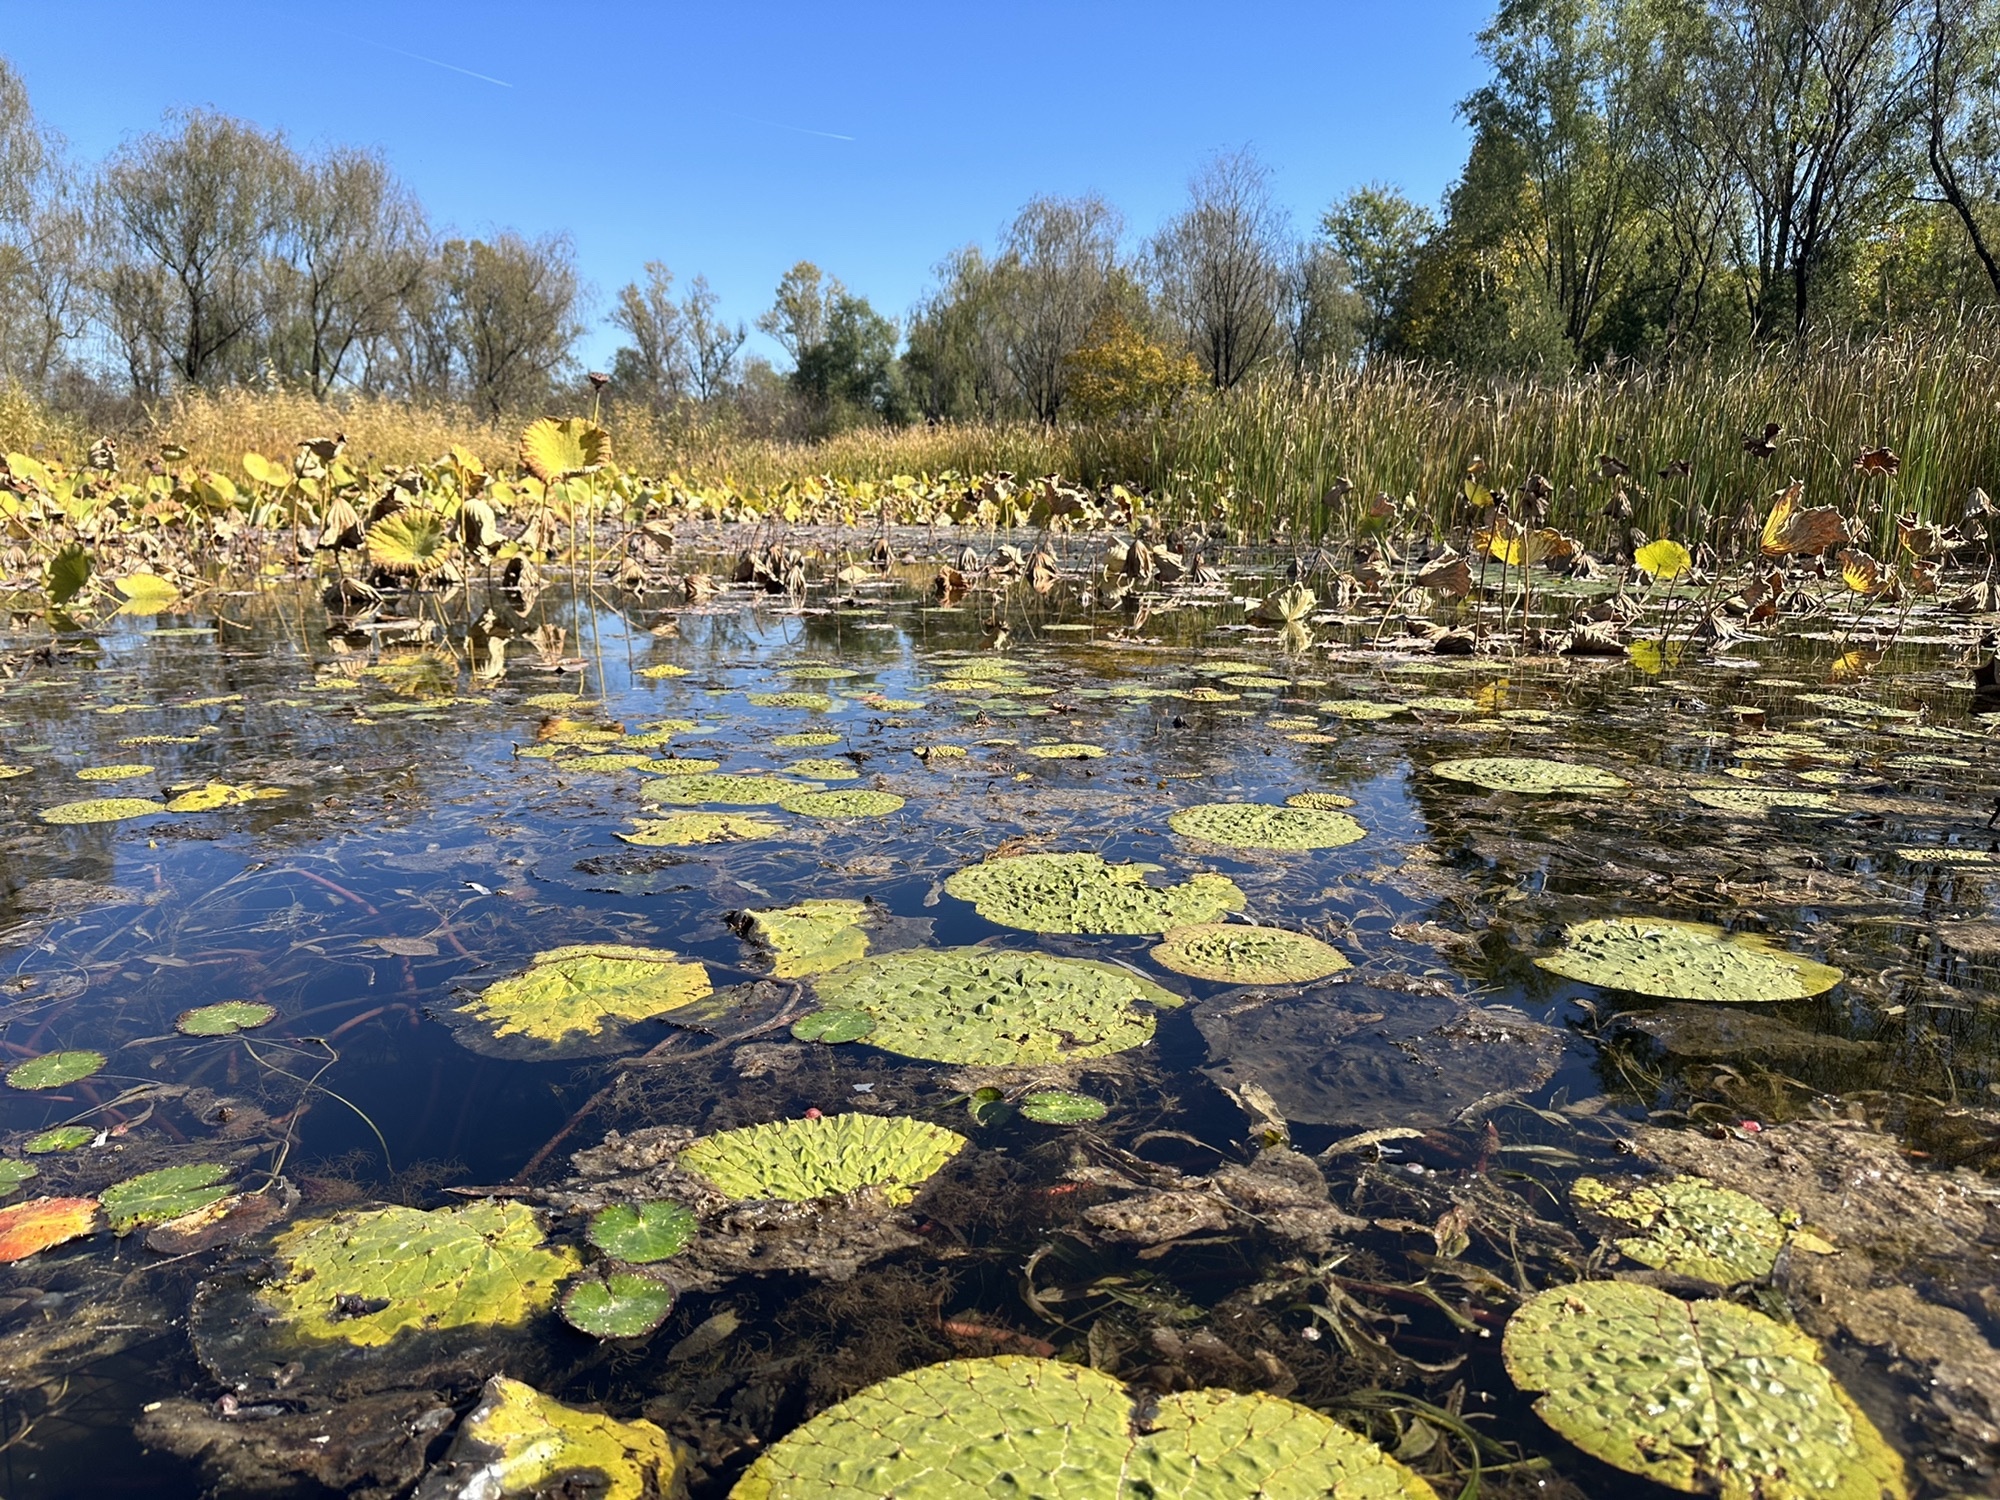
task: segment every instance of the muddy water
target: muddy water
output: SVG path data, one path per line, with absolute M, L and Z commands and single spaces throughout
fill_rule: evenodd
M 13 1197 L 85 1195 L 164 1165 L 224 1163 L 242 1188 L 282 1184 L 297 1219 L 383 1201 L 427 1208 L 552 1187 L 610 1133 L 679 1125 L 695 1132 L 854 1110 L 938 1121 L 974 1143 L 915 1205 L 913 1239 L 837 1276 L 810 1265 L 692 1288 L 650 1339 L 604 1347 L 546 1317 L 486 1357 L 566 1400 L 657 1420 L 698 1455 L 697 1496 L 720 1496 L 759 1448 L 873 1379 L 956 1355 L 1056 1352 L 1156 1388 L 1268 1389 L 1339 1415 L 1457 1487 L 1478 1451 L 1486 1493 L 1638 1491 L 1546 1430 L 1510 1388 L 1495 1351 L 1510 1295 L 1604 1270 L 1597 1239 L 1565 1206 L 1568 1178 L 1621 1161 L 1640 1126 L 1736 1135 L 1818 1119 L 1880 1128 L 1924 1170 L 2000 1166 L 1993 808 L 2000 762 L 1966 685 L 1963 631 L 1920 621 L 1862 685 L 1827 682 L 1827 641 L 1760 642 L 1649 672 L 1627 660 L 1456 659 L 1372 650 L 1378 623 L 1325 618 L 1290 652 L 1221 598 L 1150 615 L 982 595 L 947 609 L 901 587 L 806 600 L 734 592 L 671 614 L 640 599 L 433 598 L 417 617 L 339 629 L 311 593 L 231 593 L 193 613 L 1 634 L 0 761 L 29 770 L 0 784 L 0 1039 L 10 1063 L 68 1049 L 102 1053 L 101 1071 L 49 1089 L 0 1088 L 4 1152 L 39 1169 Z M 0 1270 L 0 1488 L 10 1497 L 198 1494 L 221 1474 L 275 1492 L 299 1463 L 230 1464 L 148 1422 L 148 1408 L 185 1397 L 246 1425 L 335 1408 L 339 1392 L 248 1381 L 190 1333 L 190 1306 L 266 1269 L 274 1230 L 181 1255 L 103 1229 Z M 797 999 L 727 916 L 833 896 L 871 902 L 881 948 L 991 944 L 1125 964 L 1181 997 L 1144 1048 L 1053 1070 L 1045 1080 L 1107 1104 L 1095 1124 L 1039 1125 L 1007 1106 L 1023 1080 L 790 1037 Z M 1328 941 L 1353 968 L 1280 994 L 1180 976 L 1151 961 L 1156 936 L 1043 935 L 985 921 L 943 882 L 988 854 L 1069 850 L 1234 879 L 1254 920 Z M 721 999 L 677 1025 L 648 1021 L 599 1056 L 496 1043 L 463 1014 L 470 997 L 547 949 L 591 942 L 666 948 L 702 964 Z M 1629 911 L 1765 933 L 1846 975 L 1815 999 L 1730 1007 L 1639 999 L 1539 969 L 1570 923 Z M 627 844 L 648 775 L 563 762 L 672 720 L 647 750 L 775 774 L 801 758 L 839 758 L 905 805 L 884 818 L 822 820 L 764 808 L 779 830 L 745 842 L 660 849 Z M 1993 1455 L 1922 1408 L 1909 1362 L 1853 1342 L 1848 1382 L 1933 1488 L 1986 1491 Z M 1367 836 L 1345 847 L 1271 853 L 1199 843 L 1169 829 L 1178 807 L 1344 795 Z M 1492 792 L 1429 773 L 1441 759 L 1544 757 L 1612 770 L 1631 787 L 1603 797 Z M 1216 1175 L 1286 1146 L 1318 1170 L 1294 1227 Z M 237 806 L 54 826 L 40 812 L 96 795 L 164 801 L 214 782 L 260 793 Z M 397 1493 L 426 1443 L 370 1472 L 344 1436 L 321 1446 L 331 1487 Z M 183 1013 L 225 999 L 271 1006 L 273 1019 L 233 1038 L 183 1035 Z M 1703 805 L 1689 791 L 1734 786 L 1827 794 L 1825 802 L 1757 811 Z M 409 1384 L 462 1412 L 477 1383 L 424 1371 Z M 1968 1307 L 1962 1271 L 1939 1270 L 1935 1296 Z M 1400 709 L 1376 720 L 1328 708 L 1358 699 Z M 80 770 L 145 767 L 96 783 Z

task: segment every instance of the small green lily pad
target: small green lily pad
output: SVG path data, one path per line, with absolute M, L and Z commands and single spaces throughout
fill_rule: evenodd
M 141 1224 L 158 1223 L 192 1213 L 229 1195 L 231 1190 L 225 1183 L 232 1169 L 225 1164 L 201 1163 L 164 1168 L 129 1179 L 105 1189 L 99 1199 L 113 1230 L 122 1236 Z
M 749 692 L 745 694 L 746 701 L 755 706 L 803 709 L 821 712 L 831 710 L 834 701 L 827 694 L 804 691 L 779 691 L 775 692 Z
M 811 758 L 791 762 L 782 768 L 785 774 L 822 781 L 844 781 L 858 779 L 861 773 L 859 769 L 851 760 L 833 758 Z
M 1359 841 L 1367 831 L 1345 811 L 1246 803 L 1212 803 L 1183 808 L 1169 816 L 1168 824 L 1177 834 L 1228 847 L 1267 850 L 1300 851 L 1339 847 Z
M 604 1278 L 590 1277 L 573 1283 L 561 1301 L 562 1317 L 575 1329 L 602 1339 L 641 1337 L 654 1331 L 670 1314 L 677 1299 L 675 1287 L 642 1272 L 614 1272 Z
M 0 1158 L 0 1196 L 11 1194 L 28 1181 L 39 1175 L 39 1170 L 34 1164 L 11 1158 Z
M 791 1035 L 798 1040 L 837 1044 L 862 1040 L 871 1034 L 875 1026 L 875 1019 L 865 1011 L 834 1007 L 817 1010 L 803 1017 L 792 1026 Z
M 769 743 L 775 748 L 787 749 L 800 748 L 819 748 L 839 743 L 842 737 L 839 733 L 825 731 L 807 731 L 776 736 Z
M 14 1065 L 6 1074 L 7 1082 L 14 1088 L 36 1091 L 61 1087 L 92 1076 L 104 1068 L 108 1060 L 102 1053 L 91 1050 L 69 1050 L 45 1054 Z
M 669 776 L 651 781 L 642 788 L 641 797 L 645 802 L 679 806 L 721 805 L 726 806 L 763 806 L 779 804 L 799 794 L 802 789 L 800 783 L 768 775 L 727 773 L 705 774 Z
M 669 1258 L 684 1248 L 699 1227 L 695 1215 L 682 1204 L 666 1200 L 653 1201 L 608 1206 L 591 1217 L 586 1233 L 591 1244 L 615 1259 L 633 1264 L 648 1264 Z
M 1211 923 L 1175 928 L 1151 952 L 1152 959 L 1166 969 L 1193 977 L 1237 985 L 1277 985 L 1307 983 L 1349 968 L 1349 962 L 1338 950 L 1314 937 L 1291 931 L 1237 923 Z
M 1024 1118 L 1040 1124 L 1062 1125 L 1092 1122 L 1104 1118 L 1109 1108 L 1103 1101 L 1088 1095 L 1065 1091 L 1045 1090 L 1027 1094 L 1018 1101 L 1017 1109 Z
M 89 1127 L 72 1125 L 53 1128 L 30 1137 L 23 1145 L 24 1153 L 34 1155 L 51 1154 L 75 1150 L 90 1144 L 96 1138 L 97 1132 Z
M 177 1018 L 176 1029 L 186 1035 L 210 1037 L 226 1036 L 268 1023 L 276 1014 L 275 1008 L 266 1004 L 241 1001 L 226 1001 L 188 1010 Z
M 773 977 L 792 978 L 824 972 L 863 957 L 868 950 L 868 937 L 863 927 L 870 910 L 863 901 L 847 899 L 807 900 L 787 908 L 746 912 L 736 919 L 747 937 L 771 952 Z
M 669 814 L 661 818 L 637 820 L 634 832 L 616 834 L 622 841 L 641 847 L 685 847 L 707 844 L 735 842 L 770 837 L 784 832 L 784 825 L 770 818 L 755 814 L 681 812 Z
M 125 763 L 83 768 L 74 773 L 77 780 L 89 782 L 106 782 L 139 778 L 154 774 L 156 767 L 150 764 L 136 763 Z
M 1640 1264 L 1727 1287 L 1768 1277 L 1789 1234 L 1775 1213 L 1750 1197 L 1692 1175 L 1667 1180 L 1614 1182 L 1592 1177 L 1578 1178 L 1571 1186 L 1572 1199 L 1579 1207 L 1639 1229 L 1641 1233 L 1615 1241 L 1621 1253 Z

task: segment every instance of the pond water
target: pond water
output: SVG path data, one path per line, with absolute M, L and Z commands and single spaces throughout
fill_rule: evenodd
M 342 629 L 294 585 L 216 593 L 192 611 L 1 636 L 0 939 L 0 1041 L 8 1062 L 97 1053 L 0 1090 L 0 1150 L 15 1167 L 10 1202 L 98 1196 L 150 1171 L 202 1166 L 119 1218 L 115 1191 L 79 1235 L 0 1269 L 0 1490 L 10 1497 L 408 1491 L 490 1375 L 511 1374 L 568 1403 L 655 1422 L 688 1453 L 695 1500 L 727 1494 L 751 1460 L 819 1410 L 883 1378 L 958 1357 L 1059 1356 L 1148 1391 L 1270 1391 L 1366 1432 L 1448 1492 L 1629 1495 L 1647 1489 L 1553 1433 L 1502 1368 L 1499 1331 L 1525 1295 L 1639 1268 L 1571 1198 L 1574 1178 L 1677 1165 L 1668 1138 L 1761 1150 L 1770 1137 L 1835 1183 L 1853 1162 L 1808 1160 L 1829 1141 L 1893 1142 L 1893 1165 L 1974 1205 L 1999 1160 L 1996 739 L 1970 693 L 1966 629 L 1919 614 L 1863 683 L 1828 681 L 1838 638 L 1668 649 L 1652 658 L 1449 657 L 1379 649 L 1380 617 L 1321 616 L 1310 642 L 1249 625 L 1225 592 L 1146 614 L 976 593 L 950 606 L 893 577 L 790 599 L 738 589 L 671 611 L 642 598 L 473 591 Z M 768 1223 L 709 1208 L 665 1319 L 649 1335 L 601 1341 L 566 1325 L 545 1297 L 476 1330 L 288 1347 L 272 1304 L 299 1226 L 366 1209 L 525 1205 L 572 1277 L 594 1260 L 587 1215 L 666 1163 L 688 1134 L 851 1114 L 930 1121 L 965 1138 L 909 1202 Z M 1898 1261 L 1873 1242 L 1874 1284 L 1901 1286 L 1960 1339 L 1942 1354 L 1870 1340 L 1864 1318 L 1806 1324 L 1849 1393 L 1907 1459 L 1914 1492 L 2000 1493 L 1978 1343 L 2000 1333 L 1991 1229 L 1975 1220 Z M 1140 987 L 1102 1047 L 1060 1017 L 1000 1027 L 1021 1060 L 933 1057 L 745 916 L 827 899 L 866 903 L 813 929 L 838 962 L 978 947 L 1112 966 L 1071 971 Z M 1795 953 L 1839 974 L 1739 1004 L 1584 980 L 1543 965 L 1583 923 L 1630 916 L 1700 923 L 1711 965 Z M 697 995 L 568 1028 L 503 1017 L 488 989 L 575 947 L 700 967 Z M 1153 951 L 1187 918 L 1308 934 L 1346 961 L 1296 978 L 1225 934 L 1178 966 Z M 1078 862 L 983 898 L 958 875 L 993 856 L 1098 855 L 1122 874 Z M 1789 1320 L 1802 1293 L 1779 1270 L 1735 1298 Z M 1546 761 L 1608 773 L 1596 787 L 1508 788 Z M 115 821 L 49 822 L 47 810 L 100 796 L 144 802 Z M 1286 805 L 1319 794 L 1249 833 L 1209 804 Z M 233 1190 L 212 1233 L 162 1220 Z M 1853 1260 L 1863 1228 L 1815 1222 Z M 887 793 L 857 805 L 797 798 L 811 791 Z M 683 843 L 702 812 L 737 819 Z

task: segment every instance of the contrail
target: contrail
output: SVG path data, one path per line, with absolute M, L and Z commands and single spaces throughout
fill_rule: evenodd
M 333 31 L 334 35 L 342 36 L 347 40 L 369 46 L 403 57 L 506 88 L 513 88 L 512 83 L 434 58 L 402 49 L 370 39 Z
M 767 119 L 728 112 L 719 112 L 730 118 L 734 118 L 744 122 L 845 142 L 853 142 L 858 139 L 853 136 L 798 126 Z

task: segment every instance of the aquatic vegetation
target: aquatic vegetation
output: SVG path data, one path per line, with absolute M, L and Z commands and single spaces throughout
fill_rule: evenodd
M 1833 794 L 1803 790 L 1725 787 L 1721 788 L 1695 788 L 1688 793 L 1691 800 L 1704 806 L 1724 811 L 1755 815 L 1777 810 L 1817 810 L 1831 808 L 1835 800 Z
M 477 1476 L 478 1494 L 486 1500 L 526 1500 L 587 1482 L 590 1494 L 605 1500 L 640 1500 L 675 1495 L 684 1488 L 684 1455 L 656 1424 L 644 1420 L 624 1421 L 564 1405 L 521 1382 L 497 1375 L 486 1382 L 481 1401 L 462 1424 L 450 1455 L 453 1464 Z
M 1496 757 L 1448 760 L 1435 763 L 1429 768 L 1436 775 L 1493 790 L 1535 794 L 1603 792 L 1627 788 L 1631 784 L 1619 775 L 1591 766 L 1552 760 L 1522 757 Z
M 1561 951 L 1535 959 L 1538 966 L 1564 977 L 1606 988 L 1671 999 L 1742 1003 L 1808 998 L 1833 988 L 1843 978 L 1839 970 L 1777 947 L 1770 939 L 1754 933 L 1730 933 L 1711 925 L 1660 918 L 1594 919 L 1567 927 Z
M 496 982 L 458 1010 L 488 1026 L 496 1039 L 517 1036 L 553 1047 L 602 1037 L 613 1023 L 646 1020 L 708 995 L 712 988 L 705 969 L 668 951 L 626 947 L 584 945 L 561 948 L 536 955 L 526 973 Z
M 698 1228 L 694 1214 L 680 1203 L 658 1200 L 614 1205 L 598 1211 L 590 1219 L 586 1234 L 591 1244 L 615 1259 L 633 1264 L 648 1264 L 667 1259 L 683 1250 Z
M 47 1053 L 14 1065 L 6 1074 L 7 1084 L 16 1089 L 36 1091 L 66 1086 L 93 1076 L 106 1066 L 107 1060 L 103 1054 L 94 1050 L 79 1049 Z
M 1036 1123 L 1055 1125 L 1089 1123 L 1103 1118 L 1109 1110 L 1104 1102 L 1089 1095 L 1053 1090 L 1040 1090 L 1023 1095 L 1015 1105 L 1022 1117 Z
M 788 908 L 742 913 L 745 935 L 771 952 L 774 977 L 791 978 L 820 973 L 864 957 L 869 943 L 863 925 L 870 911 L 864 902 L 847 899 L 813 899 Z
M 226 1183 L 232 1169 L 223 1164 L 201 1163 L 168 1167 L 125 1180 L 105 1189 L 99 1199 L 113 1230 L 121 1236 L 140 1226 L 183 1217 L 231 1195 Z
M 0 1264 L 8 1264 L 90 1234 L 96 1226 L 98 1205 L 94 1199 L 78 1197 L 42 1197 L 0 1209 Z
M 755 706 L 803 709 L 821 712 L 830 711 L 834 706 L 832 698 L 825 694 L 805 691 L 779 691 L 775 692 L 749 692 L 745 694 L 746 701 Z
M 75 774 L 77 780 L 89 782 L 105 782 L 140 778 L 153 775 L 156 769 L 152 764 L 129 763 L 80 768 Z
M 866 818 L 884 817 L 899 810 L 905 805 L 905 799 L 895 794 L 874 790 L 794 791 L 778 802 L 782 810 L 799 815 L 827 819 Z
M 1348 814 L 1331 810 L 1246 803 L 1210 803 L 1184 808 L 1169 816 L 1169 826 L 1182 835 L 1233 848 L 1298 851 L 1339 847 L 1361 840 L 1367 831 Z
M 1263 1495 L 1275 1500 L 1319 1496 L 1372 1497 L 1376 1500 L 1436 1500 L 1431 1486 L 1370 1442 L 1309 1408 L 1267 1395 L 1205 1389 L 1162 1397 L 1141 1424 L 1136 1403 L 1117 1380 L 1098 1371 L 1052 1360 L 1003 1355 L 930 1365 L 879 1383 L 822 1412 L 759 1457 L 731 1492 L 731 1500 L 839 1500 L 846 1496 L 914 1494 L 926 1490 L 1044 1495 L 1050 1500 L 1139 1500 L 1142 1496 Z
M 518 455 L 521 466 L 546 485 L 594 473 L 612 461 L 612 440 L 607 430 L 593 421 L 580 418 L 559 419 L 544 417 L 529 424 L 521 434 Z
M 769 743 L 775 748 L 817 748 L 840 743 L 842 735 L 827 731 L 809 731 L 775 736 Z
M 994 923 L 1042 932 L 1157 934 L 1181 926 L 1210 921 L 1245 907 L 1243 892 L 1227 877 L 1203 872 L 1175 885 L 1151 885 L 1145 878 L 1153 867 L 1134 864 L 1113 866 L 1092 853 L 1051 853 L 996 857 L 953 873 L 943 885 L 948 894 L 972 903 L 979 915 Z
M 787 1120 L 726 1131 L 697 1140 L 678 1154 L 679 1165 L 704 1179 L 731 1199 L 802 1202 L 876 1188 L 890 1204 L 909 1203 L 916 1191 L 968 1144 L 964 1137 L 936 1125 L 913 1119 L 850 1113 L 822 1117 Z
M 800 760 L 788 763 L 783 769 L 785 774 L 825 781 L 851 780 L 859 777 L 861 771 L 853 762 L 841 759 L 818 758 Z
M 226 1001 L 184 1011 L 176 1020 L 176 1029 L 185 1035 L 202 1036 L 225 1036 L 266 1024 L 276 1016 L 275 1008 L 266 1004 L 242 1001 Z
M 1109 1055 L 1145 1044 L 1154 1034 L 1152 1007 L 1178 1006 L 1179 998 L 1123 968 L 1100 962 L 981 947 L 907 950 L 869 958 L 815 978 L 814 988 L 825 1008 L 817 1017 L 838 1019 L 849 1032 L 865 1019 L 866 1029 L 848 1037 L 900 1055 L 943 1062 L 1000 1066 L 1049 1063 Z M 826 1018 L 803 1032 L 825 1034 Z
M 1232 923 L 1212 923 L 1175 928 L 1149 953 L 1154 962 L 1175 972 L 1207 980 L 1238 985 L 1307 983 L 1351 967 L 1340 951 L 1308 935 L 1280 929 Z
M 614 1271 L 602 1277 L 587 1276 L 571 1284 L 560 1301 L 563 1319 L 580 1332 L 603 1338 L 637 1338 L 654 1331 L 671 1312 L 678 1297 L 674 1287 L 656 1277 L 640 1272 Z
M 201 787 L 178 793 L 168 800 L 165 810 L 176 813 L 203 812 L 283 797 L 288 794 L 281 788 L 241 786 L 218 782 L 209 782 Z
M 805 784 L 766 775 L 732 773 L 704 774 L 665 777 L 648 783 L 640 792 L 645 802 L 679 806 L 721 805 L 726 806 L 761 806 L 776 805 L 811 788 Z
M 88 1126 L 58 1126 L 34 1135 L 24 1142 L 22 1150 L 30 1155 L 51 1154 L 76 1150 L 91 1144 L 98 1134 Z
M 688 812 L 671 814 L 661 818 L 638 820 L 632 833 L 619 832 L 616 836 L 625 842 L 642 847 L 681 847 L 765 838 L 783 833 L 783 825 L 765 817 L 754 815 Z
M 56 825 L 88 824 L 127 820 L 167 812 L 166 804 L 154 800 L 138 798 L 92 798 L 60 804 L 42 810 L 38 816 L 43 822 Z
M 1615 1241 L 1621 1253 L 1642 1265 L 1727 1286 L 1768 1277 L 1779 1254 L 1794 1237 L 1771 1210 L 1750 1197 L 1691 1175 L 1664 1180 L 1614 1182 L 1582 1176 L 1571 1185 L 1572 1200 L 1581 1208 L 1642 1231 Z M 1808 1247 L 1832 1249 L 1813 1238 L 1807 1238 Z
M 39 1170 L 34 1164 L 10 1158 L 0 1158 L 0 1196 L 6 1196 L 16 1191 L 28 1181 L 39 1175 Z
M 1108 752 L 1101 746 L 1082 743 L 1056 743 L 1025 746 L 1026 754 L 1038 759 L 1094 759 L 1104 757 Z
M 1901 1460 L 1821 1364 L 1817 1346 L 1802 1334 L 1752 1309 L 1716 1300 L 1686 1303 L 1648 1286 L 1602 1281 L 1547 1289 L 1528 1300 L 1508 1322 L 1503 1345 L 1507 1369 L 1521 1389 L 1538 1394 L 1535 1411 L 1582 1450 L 1619 1469 L 1688 1493 L 1717 1493 L 1732 1500 L 1880 1500 L 1907 1495 Z
M 1343 810 L 1357 805 L 1356 800 L 1341 794 L 1322 792 L 1304 792 L 1287 796 L 1285 805 L 1289 807 L 1332 811 Z
M 650 775 L 667 777 L 680 776 L 701 776 L 717 771 L 722 763 L 718 760 L 674 755 L 660 758 L 642 757 L 635 759 L 634 766 Z M 566 761 L 560 764 L 566 766 L 574 763 Z
M 658 663 L 641 669 L 635 674 L 640 678 L 650 680 L 659 680 L 689 676 L 689 669 L 670 663 Z

